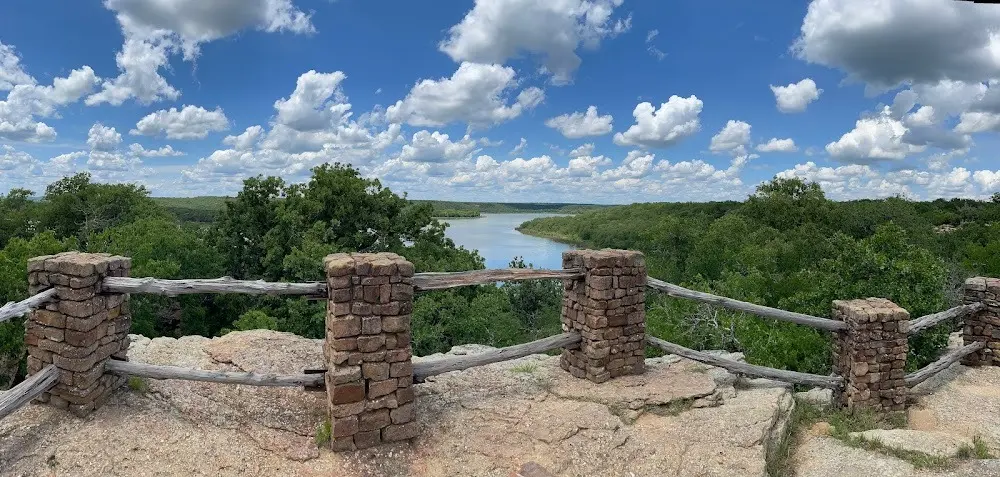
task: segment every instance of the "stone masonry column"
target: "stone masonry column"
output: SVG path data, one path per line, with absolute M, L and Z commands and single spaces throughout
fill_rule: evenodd
M 105 276 L 123 277 L 129 274 L 131 263 L 129 258 L 100 253 L 65 252 L 56 255 L 36 257 L 28 261 L 29 293 L 34 294 L 51 286 L 56 289 L 56 299 L 40 309 L 32 311 L 26 320 L 27 370 L 29 374 L 36 373 L 49 364 L 54 364 L 60 371 L 58 385 L 37 398 L 37 402 L 47 402 L 56 407 L 69 410 L 80 417 L 86 416 L 102 404 L 116 388 L 125 382 L 124 377 L 104 372 L 104 363 L 110 358 L 125 359 L 129 343 L 128 333 L 131 327 L 128 294 L 106 294 L 100 292 L 101 281 Z
M 847 409 L 869 409 L 879 412 L 899 411 L 905 408 L 908 389 L 904 381 L 904 370 L 908 349 L 907 336 L 900 323 L 909 319 L 909 313 L 889 300 L 878 298 L 833 301 L 833 319 L 845 322 L 848 329 L 837 332 L 834 344 L 834 374 L 842 376 L 845 380 L 843 389 L 835 391 L 834 400 Z
M 1000 300 L 1000 279 L 980 277 L 966 279 L 963 290 L 964 294 L 963 301 L 965 305 L 980 302 L 986 305 L 986 309 L 964 316 L 963 341 L 965 345 L 978 341 L 983 341 L 987 343 L 986 348 L 967 355 L 963 358 L 962 363 L 968 365 L 995 365 L 1000 364 Z
M 572 250 L 563 253 L 563 268 L 579 268 L 585 270 L 585 275 L 579 279 L 564 280 L 563 306 L 561 318 L 563 331 L 580 331 L 582 338 L 580 345 L 562 349 L 560 364 L 562 368 L 577 377 L 600 383 L 616 377 L 644 373 L 645 313 L 645 291 L 646 271 L 644 257 L 641 252 L 605 249 L 601 250 Z
M 327 364 L 326 383 L 332 434 L 331 444 L 334 451 L 345 451 L 373 447 L 381 443 L 411 439 L 419 433 L 415 416 L 410 325 L 413 295 L 413 265 L 398 255 L 390 253 L 340 253 L 327 256 L 324 261 L 329 292 L 324 352 Z

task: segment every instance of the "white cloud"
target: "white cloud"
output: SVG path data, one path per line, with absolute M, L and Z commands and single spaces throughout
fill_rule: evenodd
M 26 84 L 31 85 L 35 84 L 35 79 L 24 71 L 20 64 L 20 59 L 13 47 L 0 42 L 0 91 L 5 91 L 10 90 L 15 86 L 21 84 Z
M 100 123 L 95 123 L 90 129 L 88 133 L 87 144 L 92 150 L 103 151 L 109 151 L 115 149 L 122 141 L 121 134 L 117 132 L 114 127 L 108 127 L 104 126 Z
M 169 84 L 159 71 L 169 68 L 169 56 L 182 51 L 185 60 L 192 60 L 199 54 L 199 44 L 228 36 L 247 28 L 270 32 L 310 33 L 315 31 L 309 15 L 294 7 L 290 0 L 223 0 L 206 2 L 198 0 L 104 0 L 105 7 L 115 12 L 124 37 L 122 49 L 115 58 L 120 73 L 116 78 L 105 80 L 100 91 L 87 98 L 86 105 L 97 105 L 106 103 L 117 106 L 132 98 L 143 104 L 164 100 L 176 100 L 181 92 Z
M 84 101 L 88 105 L 93 106 L 107 103 L 117 107 L 131 98 L 136 98 L 140 104 L 147 105 L 156 101 L 177 99 L 180 95 L 179 91 L 170 85 L 164 77 L 160 75 L 159 69 L 168 66 L 168 56 L 174 52 L 175 46 L 167 36 L 161 35 L 147 39 L 139 39 L 127 36 L 121 51 L 116 54 L 116 63 L 120 72 L 118 77 L 103 80 L 101 91 L 91 95 Z
M 1000 22 L 1000 10 L 990 5 L 977 5 L 970 2 L 941 0 L 813 0 L 801 25 L 801 34 L 791 49 L 798 57 L 809 62 L 841 69 L 853 80 L 863 81 L 876 90 L 888 89 L 903 83 L 931 83 L 946 79 L 969 81 L 982 81 L 1000 75 L 1000 38 L 997 34 L 997 26 Z
M 525 149 L 527 145 L 527 140 L 522 137 L 518 145 L 513 148 L 509 153 L 510 155 L 517 156 L 521 155 Z
M 431 163 L 454 162 L 467 158 L 476 150 L 477 142 L 467 135 L 459 141 L 451 141 L 448 134 L 443 134 L 436 131 L 432 133 L 426 130 L 422 130 L 413 134 L 410 143 L 403 146 L 399 158 L 404 161 L 411 162 L 427 162 Z
M 616 133 L 614 137 L 614 143 L 621 146 L 666 147 L 671 146 L 686 137 L 694 134 L 700 130 L 699 116 L 704 103 L 694 95 L 684 98 L 673 95 L 657 109 L 649 102 L 638 103 L 633 112 L 636 123 L 623 133 Z
M 449 29 L 447 38 L 439 44 L 439 49 L 457 62 L 501 63 L 526 53 L 537 58 L 556 84 L 567 84 L 582 61 L 575 51 L 580 47 L 596 49 L 602 39 L 615 36 L 629 29 L 631 17 L 616 20 L 612 18 L 615 8 L 621 5 L 624 0 L 570 0 L 548 1 L 522 0 L 476 0 L 475 5 L 458 24 Z
M 613 118 L 610 114 L 602 116 L 598 115 L 596 106 L 589 106 L 585 112 L 576 112 L 560 115 L 549 119 L 545 121 L 545 126 L 556 129 L 565 137 L 575 139 L 590 136 L 597 136 L 606 134 L 612 132 L 612 124 Z
M 184 105 L 180 111 L 173 107 L 168 110 L 160 110 L 149 114 L 137 122 L 135 129 L 130 130 L 130 134 L 137 135 L 155 136 L 164 132 L 168 139 L 205 139 L 210 132 L 228 130 L 229 122 L 221 108 L 210 111 L 198 106 Z
M 569 154 L 570 158 L 571 157 L 591 156 L 596 147 L 593 143 L 586 143 L 572 150 Z
M 967 112 L 961 114 L 959 124 L 955 127 L 954 131 L 961 134 L 978 133 L 988 131 L 1000 132 L 1000 114 L 985 112 Z
M 898 120 L 891 117 L 891 108 L 885 107 L 883 111 L 877 116 L 863 118 L 858 120 L 854 129 L 842 136 L 839 140 L 826 145 L 826 150 L 833 158 L 854 163 L 866 163 L 882 160 L 901 160 L 911 154 L 924 151 L 925 146 L 908 144 L 902 140 L 908 129 Z
M 157 149 L 146 149 L 140 144 L 134 143 L 129 146 L 129 154 L 136 157 L 162 157 L 181 156 L 185 155 L 184 153 L 173 149 L 171 145 L 166 145 Z
M 125 31 L 138 36 L 147 37 L 161 30 L 168 30 L 178 37 L 183 47 L 186 59 L 190 59 L 198 54 L 198 44 L 230 36 L 248 27 L 267 32 L 288 32 L 304 34 L 313 33 L 315 29 L 311 22 L 311 16 L 295 7 L 291 0 L 215 0 L 207 2 L 200 0 L 104 0 L 106 8 L 115 11 L 118 19 Z
M 656 29 L 648 31 L 645 42 L 647 46 L 647 52 L 659 60 L 662 60 L 666 55 L 665 53 L 652 44 L 652 41 L 660 32 Z
M 224 137 L 223 144 L 231 146 L 238 150 L 245 150 L 252 149 L 262 136 L 263 132 L 263 128 L 259 125 L 249 126 L 243 133 L 236 135 L 231 135 Z
M 798 148 L 795 144 L 793 139 L 789 138 L 784 139 L 772 138 L 765 143 L 756 145 L 756 150 L 760 152 L 797 152 Z
M 68 76 L 55 78 L 51 86 L 38 85 L 33 82 L 14 86 L 8 93 L 6 100 L 0 102 L 0 139 L 19 140 L 34 142 L 49 141 L 56 137 L 55 130 L 35 117 L 56 117 L 58 108 L 75 102 L 92 90 L 98 81 L 92 69 L 88 65 L 71 71 Z
M 750 142 L 750 137 L 751 125 L 743 121 L 733 120 L 729 120 L 719 133 L 712 137 L 709 150 L 715 153 L 720 153 L 724 152 L 739 155 L 746 155 L 746 148 Z
M 23 151 L 18 151 L 11 146 L 5 144 L 0 146 L 0 171 L 8 171 L 20 168 L 30 168 L 35 166 L 37 162 L 33 156 Z
M 822 89 L 818 89 L 816 84 L 811 78 L 806 78 L 796 83 L 792 83 L 785 86 L 778 86 L 770 85 L 770 88 L 775 96 L 778 110 L 784 113 L 799 113 L 804 112 L 810 103 L 817 100 L 823 91 Z
M 420 80 L 411 90 L 406 97 L 387 108 L 386 116 L 389 121 L 424 127 L 430 126 L 437 127 L 461 121 L 478 126 L 487 126 L 510 120 L 541 103 L 544 98 L 543 91 L 535 87 L 526 88 L 519 93 L 513 103 L 508 105 L 504 95 L 517 85 L 513 68 L 492 64 L 482 64 L 463 62 L 450 78 Z

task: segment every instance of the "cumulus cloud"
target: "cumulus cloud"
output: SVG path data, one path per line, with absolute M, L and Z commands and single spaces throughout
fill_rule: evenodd
M 115 149 L 122 141 L 121 134 L 117 132 L 114 127 L 107 127 L 99 123 L 95 123 L 90 129 L 88 133 L 87 145 L 93 150 L 102 151 L 109 151 Z
M 817 100 L 823 91 L 822 89 L 818 89 L 816 84 L 811 78 L 806 78 L 796 83 L 792 83 L 785 86 L 778 86 L 770 85 L 770 88 L 775 96 L 778 110 L 784 113 L 799 113 L 804 112 L 810 103 Z
M 288 177 L 304 177 L 311 167 L 328 162 L 350 163 L 360 167 L 365 166 L 390 146 L 404 141 L 399 123 L 384 124 L 382 120 L 373 120 L 371 115 L 364 115 L 358 120 L 353 120 L 351 106 L 341 87 L 347 76 L 339 71 L 324 73 L 309 71 L 300 75 L 291 94 L 274 102 L 276 114 L 268 129 L 257 125 L 249 127 L 241 134 L 228 136 L 222 141 L 229 149 L 219 149 L 200 159 L 196 164 L 181 171 L 183 181 L 189 184 L 202 184 L 223 182 L 238 187 L 233 177 L 262 173 L 279 174 Z M 412 145 L 414 157 L 421 157 L 421 146 L 427 146 L 434 138 L 433 133 L 424 141 L 424 134 L 419 134 L 418 145 Z M 383 124 L 381 131 L 374 128 Z
M 223 144 L 231 146 L 235 149 L 240 150 L 245 150 L 252 149 L 257 142 L 259 141 L 263 133 L 263 128 L 259 125 L 249 126 L 243 133 L 236 135 L 231 135 L 224 137 Z
M 954 130 L 956 133 L 965 134 L 976 133 L 988 131 L 1000 132 L 1000 114 L 985 112 L 967 112 L 961 114 L 959 124 L 957 124 Z
M 798 148 L 795 144 L 793 139 L 789 138 L 784 139 L 772 138 L 765 142 L 756 146 L 756 150 L 760 152 L 797 152 Z
M 451 141 L 448 134 L 443 134 L 436 131 L 432 133 L 426 130 L 422 130 L 413 134 L 410 143 L 403 146 L 399 158 L 404 161 L 411 162 L 428 162 L 432 163 L 447 162 L 453 162 L 468 158 L 476 150 L 477 142 L 468 135 L 457 141 Z
M 800 35 L 792 47 L 794 54 L 805 61 L 843 70 L 850 79 L 864 82 L 876 90 L 888 89 L 904 83 L 932 83 L 942 80 L 983 81 L 997 76 L 1000 71 L 1000 58 L 996 26 L 1000 23 L 1000 10 L 990 5 L 977 5 L 970 2 L 942 0 L 813 0 L 802 23 Z
M 528 54 L 538 59 L 546 72 L 550 73 L 554 84 L 565 84 L 571 81 L 574 72 L 582 62 L 576 52 L 578 48 L 596 49 L 603 39 L 612 37 L 629 30 L 631 17 L 613 19 L 614 10 L 622 4 L 624 0 L 571 0 L 549 1 L 521 0 L 476 0 L 473 7 L 460 22 L 449 29 L 447 38 L 439 44 L 439 49 L 457 62 L 494 63 L 502 64 L 509 59 Z
M 826 145 L 826 150 L 833 158 L 848 162 L 863 164 L 883 160 L 902 160 L 911 154 L 924 151 L 926 147 L 921 145 L 915 145 L 904 142 L 903 138 L 908 130 L 902 122 L 892 117 L 890 107 L 885 107 L 879 115 L 860 119 L 856 123 L 855 128 L 842 136 L 839 140 Z
M 573 149 L 569 154 L 570 157 L 575 157 L 588 156 L 592 155 L 595 149 L 595 145 L 592 143 L 586 143 Z
M 164 133 L 168 139 L 205 139 L 210 132 L 227 130 L 229 126 L 229 121 L 220 107 L 210 111 L 198 106 L 184 105 L 181 110 L 173 107 L 168 110 L 161 110 L 151 113 L 138 121 L 135 128 L 131 130 L 129 134 L 138 135 L 154 136 Z
M 122 49 L 116 56 L 119 76 L 104 80 L 101 90 L 87 98 L 86 105 L 97 105 L 106 103 L 117 106 L 132 98 L 143 104 L 164 100 L 176 100 L 181 92 L 170 85 L 160 73 L 161 69 L 169 69 L 169 56 L 182 52 L 185 60 L 192 60 L 199 54 L 199 44 L 228 36 L 248 27 L 267 32 L 311 33 L 315 31 L 309 15 L 296 8 L 290 0 L 225 0 L 208 2 L 197 0 L 104 0 L 105 7 L 115 12 L 124 37 Z
M 20 64 L 20 58 L 13 47 L 0 42 L 0 91 L 7 91 L 20 84 L 26 84 L 31 85 L 35 84 L 35 79 L 23 70 Z
M 92 69 L 88 65 L 71 71 L 66 77 L 56 77 L 50 86 L 38 85 L 32 77 L 30 82 L 14 85 L 8 93 L 6 99 L 0 102 L 0 139 L 34 142 L 51 141 L 56 137 L 56 130 L 36 118 L 56 117 L 59 108 L 78 101 L 95 87 L 98 80 Z
M 720 132 L 711 138 L 710 151 L 717 153 L 731 153 L 739 155 L 746 155 L 746 148 L 750 142 L 750 137 L 751 125 L 743 121 L 733 120 L 729 120 Z
M 164 157 L 181 156 L 185 155 L 184 153 L 173 149 L 171 145 L 166 145 L 157 149 L 146 149 L 140 144 L 134 143 L 129 146 L 129 154 L 138 157 Z
M 602 116 L 599 115 L 595 106 L 589 106 L 585 112 L 576 112 L 560 115 L 549 119 L 545 121 L 545 126 L 558 130 L 564 137 L 575 139 L 590 136 L 597 136 L 606 134 L 612 132 L 612 124 L 613 118 L 610 114 Z
M 387 108 L 386 116 L 389 121 L 424 127 L 439 127 L 455 122 L 466 122 L 472 125 L 485 126 L 501 123 L 517 117 L 541 103 L 544 98 L 543 90 L 535 87 L 526 88 L 519 93 L 513 103 L 508 105 L 504 95 L 517 86 L 514 69 L 496 64 L 484 64 L 463 62 L 450 78 L 426 79 L 419 81 L 404 98 Z
M 636 123 L 623 133 L 616 133 L 614 137 L 615 144 L 622 146 L 638 146 L 654 148 L 671 146 L 684 138 L 694 134 L 700 130 L 700 121 L 699 116 L 704 103 L 694 95 L 685 98 L 674 95 L 670 97 L 666 103 L 662 103 L 658 110 L 649 102 L 638 103 L 633 112 Z

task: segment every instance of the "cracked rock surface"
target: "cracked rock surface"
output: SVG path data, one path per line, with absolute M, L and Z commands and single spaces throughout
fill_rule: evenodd
M 325 394 L 298 389 L 240 386 L 173 380 L 148 380 L 147 391 L 120 389 L 108 404 L 84 420 L 44 405 L 30 405 L 0 421 L 0 467 L 6 476 L 201 475 L 474 476 L 506 476 L 526 462 L 536 462 L 555 475 L 708 476 L 764 476 L 767 450 L 780 439 L 793 401 L 787 388 L 758 382 L 748 385 L 721 370 L 673 356 L 649 359 L 645 375 L 624 377 L 599 385 L 576 379 L 559 368 L 557 357 L 535 356 L 437 376 L 416 386 L 418 419 L 423 433 L 414 442 L 340 454 L 317 448 L 314 442 L 315 427 L 325 418 Z M 293 373 L 322 366 L 322 342 L 273 331 L 248 331 L 213 339 L 198 337 L 145 339 L 134 335 L 128 358 L 133 361 L 221 370 Z M 466 355 L 491 348 L 472 345 L 454 348 L 450 353 Z

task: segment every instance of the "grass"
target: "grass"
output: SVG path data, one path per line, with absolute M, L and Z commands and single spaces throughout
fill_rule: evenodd
M 878 441 L 849 435 L 855 432 L 861 432 L 874 429 L 894 429 L 905 428 L 907 424 L 906 415 L 900 411 L 883 416 L 870 412 L 858 411 L 854 412 L 838 409 L 828 409 L 803 401 L 797 401 L 789 419 L 788 427 L 789 432 L 769 457 L 767 461 L 767 472 L 770 477 L 792 476 L 790 457 L 795 453 L 796 444 L 801 441 L 801 435 L 817 422 L 825 421 L 831 425 L 830 437 L 837 439 L 849 446 L 894 457 L 906 461 L 918 469 L 946 469 L 955 466 L 955 459 L 935 456 L 916 451 L 902 449 L 886 445 Z M 959 459 L 993 459 L 985 440 L 975 436 L 971 445 L 962 446 L 955 457 Z
M 318 447 L 324 447 L 330 443 L 332 434 L 332 429 L 330 420 L 325 420 L 317 426 L 315 437 L 315 442 Z
M 516 373 L 526 373 L 531 374 L 537 371 L 539 367 L 536 363 L 532 362 L 526 362 L 514 366 L 510 368 L 510 371 Z
M 957 457 L 963 459 L 992 459 L 994 458 L 984 440 L 980 436 L 975 436 L 972 441 L 972 445 L 965 445 L 961 446 L 957 454 Z
M 127 383 L 128 387 L 133 391 L 143 393 L 147 392 L 149 388 L 148 384 L 143 378 L 135 376 L 129 376 Z

